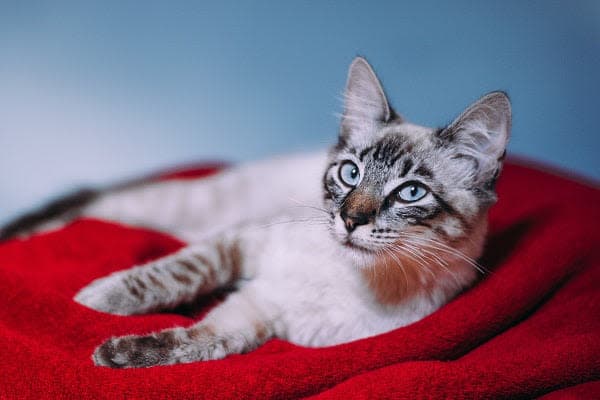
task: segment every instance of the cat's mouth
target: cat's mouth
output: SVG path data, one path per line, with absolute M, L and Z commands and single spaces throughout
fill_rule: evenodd
M 342 243 L 343 246 L 351 249 L 360 251 L 366 253 L 373 253 L 373 250 L 370 249 L 362 246 L 352 241 L 350 237 L 346 237 Z

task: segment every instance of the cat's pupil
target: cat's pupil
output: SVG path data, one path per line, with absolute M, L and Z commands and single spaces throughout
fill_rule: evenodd
M 351 178 L 355 179 L 358 175 L 358 169 L 359 168 L 355 167 L 351 170 L 350 176 L 351 174 Z
M 411 185 L 410 190 L 410 194 L 413 198 L 414 197 L 417 195 L 418 191 L 418 189 L 416 185 Z

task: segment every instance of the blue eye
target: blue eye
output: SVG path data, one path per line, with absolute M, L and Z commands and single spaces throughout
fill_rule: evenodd
M 414 202 L 421 199 L 427 195 L 428 189 L 423 185 L 417 182 L 408 182 L 401 187 L 397 195 L 400 201 L 407 202 Z
M 347 185 L 353 187 L 359 183 L 360 179 L 360 174 L 359 169 L 357 165 L 350 161 L 345 161 L 341 166 L 339 170 L 339 177 L 342 182 Z

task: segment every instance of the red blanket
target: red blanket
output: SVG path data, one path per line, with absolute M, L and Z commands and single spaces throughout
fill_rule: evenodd
M 145 369 L 115 370 L 93 366 L 90 356 L 95 346 L 112 335 L 143 333 L 176 325 L 188 325 L 201 316 L 193 309 L 144 316 L 124 317 L 95 312 L 71 301 L 74 293 L 93 279 L 178 249 L 183 243 L 160 233 L 93 220 L 80 220 L 61 230 L 24 240 L 14 240 L 0 245 L 0 398 L 258 398 L 293 398 L 313 396 L 320 398 L 469 398 L 534 397 L 548 394 L 548 398 L 600 396 L 600 189 L 584 184 L 514 164 L 507 165 L 498 186 L 500 202 L 490 211 L 491 231 L 482 264 L 492 271 L 474 287 L 431 316 L 412 325 L 379 336 L 329 348 L 307 349 L 276 339 L 250 354 L 229 357 L 224 360 Z

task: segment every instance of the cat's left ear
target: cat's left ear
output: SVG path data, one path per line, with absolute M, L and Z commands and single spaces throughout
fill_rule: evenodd
M 476 179 L 493 186 L 501 168 L 510 134 L 511 126 L 511 106 L 510 101 L 506 93 L 498 91 L 487 94 L 470 106 L 447 127 L 437 134 L 439 139 L 449 147 L 456 150 L 457 156 L 467 157 L 474 161 L 476 171 L 473 171 Z
M 382 86 L 380 82 L 372 68 L 365 58 L 361 57 L 357 57 L 353 61 L 349 69 L 344 98 L 344 111 L 341 123 L 341 135 L 348 137 L 359 135 L 367 135 L 372 134 L 380 125 L 398 117 L 390 106 Z

